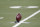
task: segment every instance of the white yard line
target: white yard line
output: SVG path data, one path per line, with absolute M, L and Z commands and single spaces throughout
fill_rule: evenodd
M 11 26 L 13 27 L 17 27 L 22 23 L 27 20 L 34 16 L 40 12 L 40 10 L 38 10 L 38 11 L 34 13 L 28 17 L 16 24 L 17 25 Z
M 21 8 L 23 6 L 11 6 L 8 8 Z
M 0 17 L 0 19 L 3 19 L 5 17 Z
M 26 24 L 32 23 L 30 22 L 22 22 Z M 7 22 L 10 23 L 16 23 L 14 22 Z
M 28 8 L 38 8 L 38 6 L 27 6 L 29 7 L 25 7 Z
M 23 22 L 24 24 L 28 24 L 32 22 Z
M 28 7 L 24 6 L 26 7 L 22 6 L 11 6 L 8 8 L 23 8 L 21 7 L 26 8 L 24 7 L 29 8 L 38 8 L 38 6 L 26 6 Z

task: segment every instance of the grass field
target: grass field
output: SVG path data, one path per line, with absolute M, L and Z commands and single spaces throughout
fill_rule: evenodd
M 9 23 L 11 22 L 15 22 L 16 20 L 15 21 L 17 13 L 21 13 L 22 15 L 22 19 L 21 20 L 25 19 L 27 17 L 37 11 L 40 10 L 40 0 L 0 0 L 0 27 L 11 27 L 15 25 L 15 23 Z M 28 24 L 23 23 L 17 27 L 40 27 L 40 11 L 38 14 L 31 18 L 25 21 L 26 22 L 31 22 Z M 11 6 L 23 6 L 20 8 L 8 8 Z M 24 8 L 28 6 L 38 6 L 38 8 Z M 2 19 L 1 20 L 1 18 L 2 18 Z

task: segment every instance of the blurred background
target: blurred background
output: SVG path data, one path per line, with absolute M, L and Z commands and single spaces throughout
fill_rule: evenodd
M 21 12 L 22 18 L 21 20 L 25 19 L 27 17 L 37 11 L 40 10 L 40 0 L 0 0 L 0 27 L 11 27 L 15 25 L 15 23 L 12 23 L 16 21 L 16 16 L 19 12 L 20 14 Z M 40 27 L 40 11 L 38 14 L 26 21 L 24 22 L 31 22 L 29 23 L 25 23 L 27 24 L 23 23 L 19 26 L 17 27 Z

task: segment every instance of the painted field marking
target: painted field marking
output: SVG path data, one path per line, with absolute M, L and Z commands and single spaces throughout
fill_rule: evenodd
M 40 10 L 37 11 L 28 17 L 16 24 L 17 25 L 11 26 L 13 27 L 17 27 L 22 23 L 27 20 L 34 16 L 40 12 Z
M 38 8 L 38 6 L 27 6 L 29 7 L 25 7 L 28 8 Z
M 8 8 L 23 8 L 21 7 L 26 8 L 38 8 L 38 6 L 11 6 Z
M 21 8 L 23 6 L 11 6 L 8 8 Z
M 0 19 L 3 19 L 5 17 L 0 17 Z
M 30 22 L 22 22 L 26 24 L 32 23 Z
M 26 24 L 32 23 L 30 22 L 22 22 Z M 10 23 L 16 23 L 14 22 L 7 22 Z

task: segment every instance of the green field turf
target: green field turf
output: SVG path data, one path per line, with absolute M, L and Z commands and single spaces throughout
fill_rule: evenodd
M 40 0 L 0 0 L 0 17 L 5 17 L 2 19 L 0 19 L 0 27 L 11 27 L 15 25 L 15 23 L 8 23 L 11 22 L 15 22 L 16 20 L 15 21 L 17 13 L 19 13 L 19 11 L 22 15 L 22 19 L 21 20 L 25 19 L 27 17 L 40 9 Z M 38 14 L 26 21 L 24 22 L 32 22 L 28 24 L 22 24 L 19 26 L 17 27 L 40 27 L 40 13 L 38 13 Z M 16 9 L 8 8 L 11 6 L 39 6 L 39 8 L 24 8 L 24 7 Z

